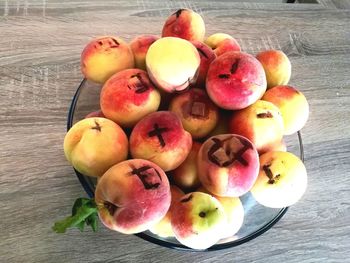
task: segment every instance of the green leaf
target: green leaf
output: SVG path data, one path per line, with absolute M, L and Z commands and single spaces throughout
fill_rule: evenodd
M 96 231 L 97 227 L 97 207 L 94 199 L 78 198 L 75 202 L 72 209 L 72 215 L 66 218 L 55 223 L 52 229 L 57 233 L 65 233 L 66 229 L 72 227 L 76 227 L 83 232 L 85 223 L 91 226 L 94 232 Z
M 86 198 L 77 198 L 74 203 L 72 209 L 72 216 L 74 216 L 77 212 L 78 208 L 87 204 L 92 199 Z
M 88 223 L 86 224 L 91 226 L 93 231 L 95 232 L 97 231 L 98 223 L 97 225 L 98 221 L 98 217 L 97 213 L 95 214 L 93 214 L 88 217 L 86 221 Z

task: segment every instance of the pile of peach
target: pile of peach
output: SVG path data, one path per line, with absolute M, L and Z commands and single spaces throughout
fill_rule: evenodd
M 244 209 L 239 197 L 250 191 L 257 202 L 267 207 L 278 208 L 289 206 L 297 202 L 306 190 L 307 176 L 303 162 L 287 150 L 282 137 L 299 131 L 307 122 L 309 107 L 303 93 L 288 85 L 291 74 L 291 65 L 289 59 L 282 51 L 272 50 L 261 52 L 255 56 L 242 52 L 239 44 L 232 36 L 221 33 L 213 34 L 204 40 L 205 26 L 202 17 L 192 10 L 180 9 L 168 18 L 163 27 L 162 36 L 144 35 L 137 37 L 128 44 L 119 38 L 111 36 L 100 37 L 91 41 L 82 52 L 81 65 L 84 76 L 89 80 L 103 85 L 100 95 L 100 111 L 91 113 L 85 119 L 78 122 L 69 130 L 64 141 L 64 149 L 66 157 L 76 170 L 87 176 L 98 177 L 95 198 L 100 219 L 106 227 L 127 234 L 149 230 L 162 237 L 174 237 L 181 243 L 194 249 L 206 249 L 221 239 L 235 234 L 240 228 L 244 219 Z

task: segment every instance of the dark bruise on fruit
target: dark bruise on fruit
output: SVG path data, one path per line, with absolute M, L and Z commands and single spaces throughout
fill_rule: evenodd
M 260 113 L 256 115 L 258 119 L 259 118 L 273 118 L 273 116 L 271 112 L 267 111 L 266 113 Z
M 136 74 L 131 76 L 129 81 L 132 82 L 126 86 L 131 90 L 131 89 L 135 90 L 135 93 L 139 94 L 147 91 L 149 88 L 148 84 L 143 80 L 141 74 L 139 73 Z M 134 81 L 134 78 L 138 79 L 136 80 L 138 81 Z
M 102 128 L 99 123 L 95 120 L 94 123 L 95 121 L 95 126 L 94 126 L 90 129 L 94 129 L 100 132 L 101 132 L 101 128 Z
M 186 198 L 181 200 L 180 202 L 183 203 L 190 201 L 192 198 L 193 197 L 192 194 L 190 195 Z
M 137 175 L 143 184 L 145 189 L 147 190 L 156 189 L 160 186 L 162 179 L 158 170 L 150 166 L 146 165 L 138 168 L 132 167 L 131 166 L 132 171 L 131 172 L 132 175 Z M 157 174 L 157 179 L 156 177 Z M 160 181 L 157 180 L 159 179 Z
M 201 102 L 199 102 L 193 101 L 192 105 L 191 106 L 190 114 L 193 116 L 198 117 L 206 117 L 208 115 L 205 103 Z
M 202 50 L 203 49 L 197 48 L 197 50 L 200 54 L 201 55 L 207 59 L 208 59 L 208 58 L 207 54 Z
M 219 73 L 218 78 L 223 79 L 227 79 L 231 76 L 228 74 L 220 74 Z
M 178 10 L 174 13 L 172 14 L 177 16 L 175 17 L 177 18 L 181 15 L 182 11 L 186 10 L 184 9 L 180 9 Z
M 263 170 L 268 178 L 269 178 L 268 183 L 270 184 L 274 184 L 276 181 L 280 176 L 280 174 L 276 174 L 278 175 L 274 176 L 270 168 L 271 164 L 265 164 L 267 165 L 263 165 Z
M 103 205 L 108 211 L 111 216 L 113 216 L 115 212 L 118 208 L 119 207 L 115 205 L 110 202 L 106 201 L 103 204 Z
M 240 163 L 245 166 L 248 166 L 248 161 L 243 158 L 243 154 L 249 149 L 253 149 L 252 145 L 248 142 L 240 138 L 237 138 L 240 142 L 242 145 L 241 149 L 237 152 L 236 153 L 231 150 L 229 146 L 224 149 L 224 146 L 225 142 L 230 140 L 234 137 L 228 137 L 227 139 L 221 140 L 217 138 L 213 138 L 212 140 L 214 143 L 210 148 L 208 152 L 208 159 L 215 164 L 221 167 L 225 167 L 230 165 L 236 161 Z
M 230 71 L 231 74 L 234 74 L 236 71 L 238 67 L 239 61 L 239 59 L 237 59 L 232 65 Z
M 199 213 L 200 218 L 201 216 L 203 219 L 206 215 L 206 213 L 202 211 Z
M 154 129 L 152 131 L 148 132 L 148 137 L 152 137 L 157 136 L 157 137 L 159 141 L 161 146 L 164 147 L 166 144 L 164 139 L 162 135 L 163 132 L 167 132 L 169 129 L 165 127 L 164 128 L 160 128 L 158 124 L 156 122 L 153 127 Z
M 117 46 L 121 45 L 119 43 L 116 39 L 112 38 L 111 39 L 116 46 Z

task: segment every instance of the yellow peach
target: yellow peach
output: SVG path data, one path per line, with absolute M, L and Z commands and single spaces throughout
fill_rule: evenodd
M 81 69 L 84 76 L 88 79 L 94 82 L 99 83 L 104 83 L 109 77 L 118 72 L 124 69 L 133 68 L 134 66 L 134 57 L 132 52 L 128 45 L 121 39 L 116 37 L 108 36 L 103 36 L 95 39 L 88 43 L 84 49 L 81 55 Z
M 303 128 L 306 123 L 308 119 L 309 113 L 309 105 L 305 97 L 301 92 L 294 88 L 290 86 L 277 86 L 268 90 L 263 96 L 262 100 L 268 101 L 272 103 L 278 107 L 282 115 L 283 120 L 284 124 L 284 135 L 289 135 L 294 133 L 298 131 Z
M 85 175 L 89 176 L 100 177 L 112 166 L 126 159 L 128 152 L 128 139 L 124 132 L 119 125 L 108 119 L 95 117 L 93 118 L 86 118 L 76 123 L 67 133 L 64 140 L 64 152 L 67 159 L 73 166 L 76 170 Z
M 268 50 L 259 53 L 256 57 L 262 65 L 265 71 L 267 82 L 267 88 L 271 88 L 278 85 L 285 85 L 289 82 L 291 75 L 291 64 L 288 58 L 283 51 L 277 50 Z
M 253 197 L 262 205 L 273 208 L 280 208 L 289 206 L 295 204 L 303 195 L 307 186 L 307 174 L 306 169 L 302 161 L 292 153 L 286 152 L 268 152 L 260 156 L 260 169 L 258 177 L 254 185 L 251 190 Z
M 196 81 L 200 63 L 200 57 L 195 46 L 189 42 L 183 39 L 172 37 L 165 37 L 154 42 L 149 49 L 146 56 L 146 65 L 149 76 L 155 85 L 167 92 L 181 91 L 189 87 L 190 84 Z

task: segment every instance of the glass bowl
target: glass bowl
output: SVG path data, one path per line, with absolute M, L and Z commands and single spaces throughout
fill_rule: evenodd
M 237 233 L 233 236 L 228 238 L 222 239 L 216 244 L 205 250 L 208 251 L 218 250 L 236 246 L 249 241 L 257 237 L 265 232 L 269 229 L 281 219 L 287 211 L 287 207 L 280 209 L 276 209 L 265 207 L 257 203 L 249 192 L 240 197 L 245 212 L 243 225 Z M 85 79 L 83 79 L 76 91 L 71 103 L 68 116 L 67 127 L 67 131 L 71 128 L 73 124 L 82 119 L 89 113 L 93 111 L 99 110 L 99 97 L 101 86 L 90 82 Z M 162 238 L 148 231 L 136 234 L 136 236 L 148 241 L 165 247 L 184 250 L 194 250 L 181 244 L 174 238 Z M 301 160 L 304 161 L 304 156 L 302 140 L 300 132 L 295 135 L 287 136 L 283 137 L 287 145 L 288 151 L 300 156 Z M 96 183 L 96 179 L 91 177 L 85 176 L 75 170 L 76 175 L 87 194 L 93 198 Z

